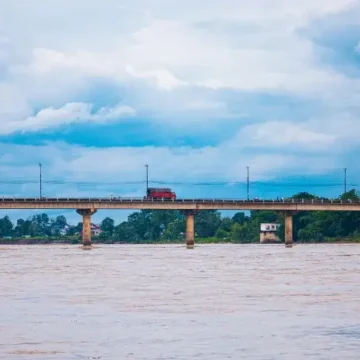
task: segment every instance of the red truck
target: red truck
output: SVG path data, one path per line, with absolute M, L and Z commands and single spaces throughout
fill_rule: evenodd
M 176 194 L 169 188 L 149 188 L 148 187 L 146 197 L 145 195 L 144 199 L 151 200 L 151 199 L 156 200 L 162 200 L 160 199 L 169 200 L 176 200 Z

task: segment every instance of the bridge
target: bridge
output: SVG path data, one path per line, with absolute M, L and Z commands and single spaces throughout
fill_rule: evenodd
M 184 199 L 170 200 L 160 199 L 160 200 L 137 198 L 24 198 L 0 198 L 0 209 L 75 209 L 83 218 L 83 246 L 91 246 L 91 217 L 97 210 L 104 209 L 134 209 L 138 210 L 142 209 L 157 210 L 180 210 L 186 217 L 186 244 L 188 248 L 194 247 L 194 229 L 195 221 L 194 217 L 197 212 L 204 210 L 269 210 L 282 212 L 285 217 L 285 245 L 290 248 L 293 243 L 293 214 L 300 211 L 360 211 L 360 201 L 344 200 L 303 199 L 259 200 L 221 199 Z

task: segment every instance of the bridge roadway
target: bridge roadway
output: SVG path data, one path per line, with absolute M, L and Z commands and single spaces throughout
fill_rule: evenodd
M 268 200 L 211 199 L 195 199 L 157 200 L 138 198 L 46 198 L 0 198 L 0 209 L 75 209 L 83 218 L 83 229 L 82 234 L 84 247 L 91 246 L 91 217 L 98 209 L 141 209 L 164 210 L 181 210 L 186 217 L 186 244 L 189 249 L 194 247 L 195 234 L 194 217 L 197 212 L 203 210 L 270 210 L 282 212 L 285 217 L 285 245 L 292 248 L 293 240 L 293 213 L 300 211 L 314 211 L 318 210 L 329 211 L 360 211 L 360 201 L 342 200 L 300 199 Z
M 360 211 L 360 201 L 342 200 L 295 199 L 275 200 L 252 200 L 230 199 L 188 199 L 166 200 L 151 200 L 140 198 L 37 198 L 0 198 L 0 209 L 101 209 L 141 209 L 164 210 L 263 210 L 286 211 L 314 211 L 318 210 L 329 211 Z

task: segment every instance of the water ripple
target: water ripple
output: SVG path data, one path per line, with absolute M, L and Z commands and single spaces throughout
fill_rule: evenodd
M 41 360 L 94 359 L 144 359 L 148 360 L 191 359 L 221 360 L 226 359 L 288 360 L 309 359 L 359 359 L 360 319 L 359 245 L 299 245 L 290 250 L 278 245 L 202 245 L 189 252 L 182 246 L 121 245 L 97 246 L 91 251 L 84 251 L 77 246 L 0 246 L 0 358 L 8 360 L 31 359 Z

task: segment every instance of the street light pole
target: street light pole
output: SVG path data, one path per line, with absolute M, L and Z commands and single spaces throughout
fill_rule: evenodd
M 347 168 L 344 168 L 344 193 L 348 192 L 347 191 Z
M 40 179 L 40 200 L 42 197 L 42 165 L 43 164 L 39 163 Z
M 146 194 L 148 191 L 148 171 L 149 165 L 147 164 L 145 165 L 146 169 Z
M 249 200 L 249 189 L 250 191 L 249 186 L 249 178 L 250 180 L 249 175 L 249 166 L 247 166 L 247 200 Z

